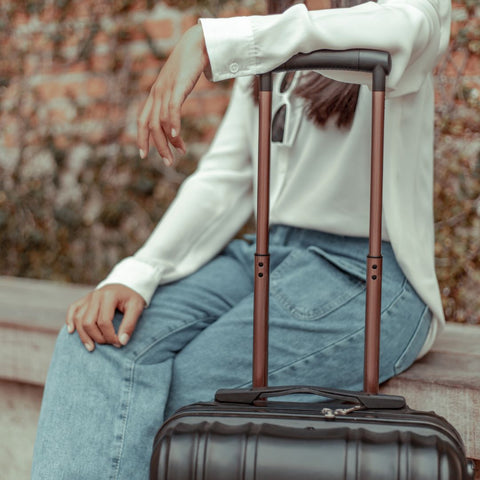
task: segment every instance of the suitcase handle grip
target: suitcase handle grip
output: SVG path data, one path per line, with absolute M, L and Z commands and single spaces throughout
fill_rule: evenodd
M 276 397 L 294 394 L 313 394 L 318 396 L 350 402 L 371 409 L 400 409 L 405 407 L 406 403 L 404 397 L 400 396 L 377 394 L 374 395 L 362 392 L 355 392 L 337 389 L 330 389 L 313 386 L 274 386 L 272 387 L 263 387 L 248 389 L 221 389 L 216 392 L 215 400 L 219 402 L 228 403 L 253 404 L 258 400 L 267 397 Z
M 300 53 L 292 57 L 284 63 L 275 68 L 273 72 L 300 70 L 314 70 L 318 69 L 323 70 L 348 70 L 370 72 L 373 74 L 373 91 L 384 91 L 385 87 L 385 76 L 389 74 L 391 70 L 391 56 L 388 52 L 376 50 L 362 49 L 351 49 L 349 50 L 317 50 L 306 54 Z

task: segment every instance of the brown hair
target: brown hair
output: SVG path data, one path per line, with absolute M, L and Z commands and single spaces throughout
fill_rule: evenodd
M 318 73 L 310 72 L 303 75 L 294 91 L 296 95 L 306 100 L 305 110 L 306 116 L 318 126 L 324 126 L 330 118 L 335 118 L 336 125 L 340 128 L 350 126 L 353 120 L 358 98 L 359 85 L 340 82 L 326 77 Z M 267 0 L 267 12 L 271 14 L 280 13 L 296 3 L 304 3 L 294 0 Z M 348 8 L 363 3 L 368 0 L 331 0 L 331 8 Z M 255 78 L 253 84 L 253 93 L 255 101 L 258 102 L 258 79 Z

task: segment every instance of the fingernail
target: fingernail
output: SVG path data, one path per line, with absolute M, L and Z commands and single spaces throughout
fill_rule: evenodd
M 125 346 L 128 342 L 130 338 L 130 336 L 128 334 L 124 333 L 120 335 L 119 340 L 121 344 Z
M 67 324 L 67 330 L 69 334 L 73 333 L 74 329 L 73 325 L 69 324 Z
M 141 158 L 144 159 L 146 156 L 145 151 L 142 149 L 140 149 L 139 152 Z
M 171 132 L 171 136 L 174 137 L 178 136 L 177 135 L 177 133 L 176 129 L 172 128 Z
M 176 149 L 178 153 L 184 155 L 186 152 L 183 148 L 179 147 L 176 148 Z
M 164 157 L 162 157 L 162 159 L 165 165 L 169 167 L 173 164 L 172 163 L 168 158 Z
M 84 343 L 85 348 L 90 352 L 92 352 L 94 350 L 94 346 L 93 345 L 88 343 Z

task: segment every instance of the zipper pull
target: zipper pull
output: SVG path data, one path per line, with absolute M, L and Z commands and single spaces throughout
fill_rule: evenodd
M 362 405 L 356 405 L 356 406 L 346 409 L 337 409 L 333 410 L 329 408 L 326 408 L 322 409 L 322 413 L 325 417 L 327 419 L 335 419 L 337 415 L 338 416 L 345 416 L 355 411 L 356 411 L 360 410 L 364 408 Z

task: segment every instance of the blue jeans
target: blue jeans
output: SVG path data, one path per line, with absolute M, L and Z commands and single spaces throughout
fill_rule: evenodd
M 64 328 L 60 333 L 46 384 L 35 449 L 32 479 L 37 480 L 147 479 L 153 438 L 164 419 L 181 406 L 198 401 L 211 400 L 217 388 L 226 387 L 249 387 L 251 376 L 253 259 L 255 247 L 251 239 L 234 241 L 217 257 L 191 276 L 158 289 L 150 305 L 145 311 L 129 344 L 121 349 L 99 344 L 93 353 L 87 352 L 76 334 L 69 336 Z M 362 390 L 363 362 L 366 239 L 343 237 L 291 227 L 277 226 L 271 229 L 270 371 L 269 384 L 312 384 Z M 380 379 L 384 381 L 405 369 L 415 360 L 426 338 L 431 319 L 431 313 L 414 291 L 397 265 L 390 244 L 383 243 L 384 260 Z

